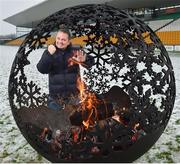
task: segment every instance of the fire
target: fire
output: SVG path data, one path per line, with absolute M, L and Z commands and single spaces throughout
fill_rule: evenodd
M 137 123 L 135 124 L 133 129 L 137 130 L 137 129 L 140 125 L 141 124 Z
M 80 93 L 79 95 L 81 107 L 83 111 L 87 110 L 88 111 L 88 115 L 86 119 L 84 121 L 83 119 L 83 124 L 86 130 L 87 128 L 88 130 L 89 125 L 94 124 L 94 121 L 97 120 L 97 112 L 96 108 L 98 103 L 100 103 L 100 100 L 98 100 L 95 94 L 89 91 L 87 91 L 85 83 L 82 81 L 80 77 L 78 77 L 77 82 L 77 87 Z
M 39 137 L 41 137 L 39 138 L 43 140 L 48 132 L 48 128 L 45 127 Z
M 85 87 L 85 83 L 81 81 L 81 79 L 79 76 L 77 79 L 77 87 L 80 93 L 79 96 L 81 97 L 79 97 L 81 101 L 80 102 L 80 103 L 85 101 L 86 97 L 85 90 L 86 92 Z
M 89 124 L 89 120 L 85 121 L 82 122 L 86 130 L 87 128 L 88 130 Z

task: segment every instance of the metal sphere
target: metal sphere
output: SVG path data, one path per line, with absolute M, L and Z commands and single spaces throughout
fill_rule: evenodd
M 31 31 L 25 39 L 18 51 L 14 60 L 11 71 L 9 81 L 9 100 L 13 114 L 18 126 L 29 143 L 41 154 L 49 160 L 53 162 L 130 162 L 136 159 L 145 153 L 157 140 L 163 132 L 167 124 L 173 109 L 175 98 L 175 79 L 172 65 L 167 52 L 163 45 L 157 36 L 145 23 L 138 19 L 133 17 L 125 12 L 109 6 L 103 5 L 81 5 L 62 10 L 48 17 L 38 24 L 36 28 Z M 51 32 L 56 31 L 60 26 L 64 26 L 70 29 L 73 37 L 85 37 L 84 44 L 84 50 L 87 55 L 93 56 L 95 62 L 92 68 L 88 70 L 84 70 L 84 76 L 85 82 L 91 92 L 103 97 L 113 105 L 119 109 L 116 113 L 117 118 L 112 114 L 108 114 L 112 117 L 103 118 L 95 121 L 94 126 L 84 132 L 81 139 L 75 142 L 70 135 L 61 140 L 60 147 L 55 151 L 48 142 L 42 141 L 39 136 L 45 127 L 52 122 L 51 118 L 58 120 L 55 128 L 58 129 L 63 126 L 61 120 L 63 116 L 52 111 L 48 113 L 46 109 L 47 93 L 41 93 L 41 88 L 34 82 L 27 79 L 24 69 L 30 63 L 28 57 L 31 52 L 42 47 L 49 36 L 51 36 Z M 19 112 L 26 111 L 29 115 L 34 116 L 39 112 L 43 115 L 44 122 L 39 121 L 39 126 L 34 122 L 23 121 L 25 117 L 20 117 Z M 75 130 L 79 130 L 82 133 L 81 129 L 77 126 Z M 60 134 L 60 131 L 56 131 L 56 135 Z M 74 128 L 70 126 L 67 131 Z M 46 116 L 51 114 L 51 117 Z

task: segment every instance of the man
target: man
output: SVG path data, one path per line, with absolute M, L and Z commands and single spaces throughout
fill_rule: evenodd
M 54 45 L 49 45 L 47 50 L 45 50 L 40 60 L 37 65 L 37 67 L 38 71 L 44 74 L 49 74 L 49 91 L 48 108 L 58 110 L 63 108 L 62 105 L 57 102 L 58 97 L 67 97 L 71 94 L 73 94 L 77 93 L 76 81 L 79 73 L 79 63 L 88 67 L 92 65 L 93 63 L 92 57 L 86 57 L 86 55 L 80 50 L 74 49 L 70 41 L 70 34 L 68 30 L 62 29 L 60 30 L 59 30 L 56 36 L 56 40 Z

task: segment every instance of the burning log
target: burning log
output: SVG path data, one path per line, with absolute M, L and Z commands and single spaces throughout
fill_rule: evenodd
M 90 124 L 94 124 L 95 121 L 102 120 L 113 116 L 115 112 L 113 109 L 113 104 L 109 103 L 103 104 L 105 103 L 100 103 L 99 105 L 98 103 L 96 109 L 90 111 L 88 110 L 84 110 L 82 109 L 78 111 L 77 110 L 72 113 L 69 118 L 72 125 L 79 126 L 83 125 L 86 126 L 86 124 L 85 123 L 89 121 Z M 90 119 L 89 117 L 90 115 Z M 91 112 L 93 113 L 90 113 Z

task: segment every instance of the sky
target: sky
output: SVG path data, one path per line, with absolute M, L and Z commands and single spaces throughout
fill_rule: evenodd
M 16 32 L 16 28 L 15 26 L 3 21 L 3 19 L 4 19 L 15 14 L 20 12 L 33 6 L 38 4 L 39 3 L 40 3 L 45 0 L 0 0 L 0 35 L 4 35 L 11 34 Z

